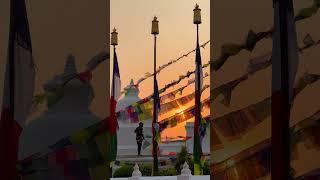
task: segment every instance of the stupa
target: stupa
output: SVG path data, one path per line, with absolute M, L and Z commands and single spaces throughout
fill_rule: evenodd
M 32 120 L 24 129 L 20 138 L 19 151 L 19 159 L 23 159 L 33 154 L 40 152 L 47 152 L 48 146 L 55 143 L 59 140 L 72 134 L 78 130 L 85 128 L 100 121 L 100 118 L 91 112 L 90 113 L 89 107 L 94 97 L 93 89 L 90 83 L 82 83 L 79 79 L 75 78 L 66 84 L 62 90 L 62 94 L 60 98 L 56 98 L 48 99 L 47 110 L 38 117 Z M 66 61 L 63 73 L 54 77 L 54 78 L 45 83 L 43 87 L 46 92 L 50 92 L 54 89 L 61 86 L 65 79 L 77 73 L 77 70 L 75 62 L 75 58 L 71 55 L 69 55 Z
M 117 135 L 118 141 L 118 158 L 122 159 L 122 157 L 133 156 L 137 154 L 137 147 L 134 130 L 138 126 L 138 122 L 132 122 L 128 119 L 125 119 L 125 116 L 121 116 L 118 118 L 119 128 Z M 127 107 L 141 100 L 138 95 L 139 95 L 139 89 L 134 84 L 133 80 L 131 80 L 130 84 L 124 88 L 125 93 L 123 97 L 118 100 L 117 107 L 117 112 L 123 110 Z M 186 143 L 181 141 L 170 142 L 164 143 L 159 144 L 159 148 L 162 155 L 165 155 L 172 152 L 176 153 L 180 151 L 182 146 L 186 145 L 189 152 L 192 153 L 193 151 L 193 138 L 186 141 Z M 152 131 L 152 118 L 143 121 L 144 125 L 144 135 L 147 141 L 151 143 Z M 206 136 L 205 134 L 202 146 L 203 146 L 203 151 L 206 155 L 210 153 L 210 129 L 208 125 Z M 193 137 L 193 123 L 187 123 L 185 129 L 186 127 L 186 136 Z M 149 147 L 141 151 L 142 155 L 147 155 L 151 156 L 151 145 Z
M 138 95 L 140 91 L 139 90 L 134 84 L 133 78 L 132 80 L 131 78 L 130 84 L 126 87 L 124 89 L 125 93 L 124 97 L 120 99 L 117 103 L 117 109 L 115 110 L 119 111 L 126 108 L 127 107 L 132 104 L 141 100 Z
M 128 119 L 118 118 L 119 129 L 117 134 L 118 142 L 118 152 L 117 152 L 119 157 L 124 156 L 132 155 L 136 155 L 137 153 L 137 147 L 134 130 L 138 127 L 138 123 L 134 123 L 132 122 Z M 133 82 L 132 78 L 130 84 L 126 87 L 124 88 L 125 92 L 124 96 L 118 100 L 117 106 L 116 108 L 117 112 L 122 110 L 131 105 L 141 100 L 138 95 L 139 95 L 139 89 L 134 84 L 134 80 Z M 147 119 L 149 120 L 144 121 L 144 129 L 143 127 L 144 136 L 147 137 L 152 135 L 152 129 L 151 120 Z M 151 155 L 151 151 L 150 148 L 148 149 L 142 150 L 142 155 Z M 148 141 L 152 141 L 149 138 Z

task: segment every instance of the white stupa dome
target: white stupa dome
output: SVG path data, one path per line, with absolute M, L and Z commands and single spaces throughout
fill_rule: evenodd
M 61 139 L 69 136 L 79 130 L 94 124 L 100 121 L 100 118 L 90 112 L 89 107 L 93 99 L 93 89 L 90 83 L 84 83 L 77 79 L 73 79 L 66 84 L 62 90 L 62 95 L 60 99 L 53 98 L 48 100 L 48 110 L 46 111 L 39 117 L 33 120 L 24 128 L 20 137 L 19 152 L 19 159 L 23 159 L 35 153 L 44 152 L 48 149 L 48 146 L 52 145 Z M 44 85 L 44 90 L 48 92 L 52 91 L 53 88 L 58 87 L 64 82 L 64 78 L 70 77 L 70 75 L 77 73 L 74 57 L 73 56 L 69 56 L 66 62 L 64 73 L 55 77 Z
M 117 104 L 116 111 L 118 111 L 122 110 L 131 105 L 141 100 L 138 95 L 139 94 L 139 90 L 134 84 L 133 80 L 131 79 L 130 85 L 124 88 L 125 93 L 123 97 L 118 100 Z

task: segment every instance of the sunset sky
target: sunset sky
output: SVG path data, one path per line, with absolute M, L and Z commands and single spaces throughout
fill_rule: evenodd
M 139 0 L 135 1 L 119 0 L 111 0 L 111 13 L 110 32 L 115 27 L 119 34 L 119 46 L 117 46 L 117 52 L 120 69 L 122 85 L 127 86 L 132 78 L 135 82 L 145 75 L 145 72 L 153 72 L 153 35 L 151 35 L 151 22 L 154 16 L 158 16 L 160 33 L 157 40 L 157 67 L 179 57 L 185 53 L 195 48 L 196 42 L 196 27 L 193 23 L 193 8 L 197 2 L 202 10 L 202 19 L 203 23 L 200 26 L 200 43 L 204 42 L 210 39 L 210 25 L 209 21 L 210 17 L 209 4 L 210 0 L 192 0 L 188 1 L 182 0 L 164 0 L 160 1 L 156 0 Z M 195 70 L 194 61 L 195 55 L 191 54 L 190 56 L 164 70 L 158 77 L 159 88 L 172 81 L 178 79 L 179 75 L 185 74 L 189 70 Z M 140 97 L 144 97 L 152 93 L 152 77 L 150 79 L 142 83 L 140 89 Z M 210 49 L 208 44 L 207 49 L 202 51 L 202 56 L 203 62 L 208 62 Z
M 134 1 L 126 0 L 110 0 L 111 15 L 110 30 L 116 27 L 119 34 L 119 45 L 117 49 L 121 77 L 122 87 L 127 86 L 132 78 L 135 82 L 153 69 L 153 37 L 150 33 L 151 29 L 151 22 L 154 16 L 158 16 L 160 31 L 158 38 L 158 45 L 157 65 L 159 66 L 170 61 L 195 48 L 196 44 L 196 28 L 193 22 L 193 9 L 197 2 L 202 10 L 202 23 L 200 27 L 200 43 L 208 41 L 210 36 L 209 19 L 210 14 L 209 7 L 209 0 L 173 0 L 138 0 Z M 38 68 L 36 80 L 36 93 L 43 92 L 42 85 L 56 75 L 62 73 L 66 58 L 69 53 L 75 54 L 78 71 L 83 71 L 85 66 L 89 59 L 99 52 L 108 49 L 107 43 L 109 34 L 107 12 L 108 7 L 105 0 L 89 1 L 66 0 L 46 1 L 26 0 L 33 50 L 34 59 Z M 109 81 L 107 74 L 111 74 L 104 63 L 93 72 L 92 83 L 96 97 L 89 108 L 103 119 L 108 113 L 107 102 L 109 95 L 106 88 Z M 0 1 L 0 27 L 6 27 L 0 29 L 0 79 L 3 83 L 8 37 L 9 7 L 10 0 Z M 194 53 L 188 57 L 162 71 L 158 77 L 159 88 L 172 81 L 177 79 L 188 71 L 194 70 Z M 148 79 L 139 86 L 141 99 L 152 92 L 152 80 Z M 209 62 L 210 43 L 205 50 L 202 50 L 202 63 Z M 166 92 L 169 92 L 185 84 L 188 80 L 184 80 L 178 85 Z M 190 86 L 183 95 L 194 91 L 194 86 Z M 181 126 L 178 135 L 184 135 L 184 127 Z M 204 98 L 209 96 L 208 90 L 204 94 Z M 173 128 L 171 132 L 177 132 L 177 128 Z M 210 83 L 208 77 L 204 84 Z M 0 88 L 1 95 L 4 88 Z
M 107 13 L 108 5 L 107 0 L 59 0 L 51 1 L 26 0 L 33 50 L 33 55 L 38 69 L 36 79 L 36 93 L 43 92 L 42 85 L 56 75 L 62 73 L 67 55 L 71 53 L 75 55 L 78 72 L 83 71 L 88 60 L 100 51 L 108 51 L 112 48 L 108 45 L 110 31 L 115 27 L 119 34 L 119 44 L 117 48 L 117 52 L 121 75 L 122 87 L 127 86 L 132 78 L 135 82 L 153 69 L 153 37 L 150 33 L 152 20 L 155 15 L 158 17 L 160 29 L 157 47 L 157 66 L 162 65 L 195 48 L 196 44 L 196 28 L 193 22 L 193 9 L 197 2 L 202 10 L 202 23 L 200 27 L 200 44 L 212 38 L 214 44 L 210 50 L 210 43 L 206 48 L 201 50 L 203 64 L 209 61 L 210 55 L 214 60 L 220 56 L 221 46 L 225 43 L 242 43 L 250 29 L 256 32 L 267 31 L 273 24 L 273 9 L 271 0 L 243 0 L 239 1 L 229 0 L 110 0 L 110 21 Z M 225 107 L 216 99 L 211 105 L 212 118 L 215 118 L 257 102 L 271 95 L 271 67 L 255 74 L 235 88 L 231 98 L 231 107 Z M 248 60 L 270 51 L 272 47 L 272 39 L 264 39 L 256 45 L 254 51 L 250 52 L 245 50 L 230 58 L 219 71 L 211 73 L 211 88 L 214 88 L 226 82 L 233 80 L 246 73 Z M 214 151 L 211 155 L 213 162 L 219 162 L 269 137 L 271 132 L 271 118 L 267 118 L 260 124 L 236 141 L 228 141 L 222 138 L 225 148 Z M 109 109 L 107 103 L 110 95 L 107 87 L 110 83 L 109 75 L 113 72 L 108 67 L 108 62 L 98 67 L 93 73 L 92 85 L 94 89 L 95 98 L 89 109 L 102 118 L 106 117 Z M 320 110 L 319 92 L 320 83 L 317 82 L 303 91 L 296 99 L 291 113 L 292 125 Z M 5 63 L 7 56 L 9 21 L 9 0 L 0 0 L 0 106 L 2 102 L 3 83 Z M 158 75 L 159 89 L 187 72 L 195 69 L 194 60 L 196 55 L 192 53 L 190 56 L 167 68 Z M 320 74 L 320 56 L 319 47 L 309 49 L 300 56 L 300 62 L 297 78 L 307 71 L 315 74 Z M 319 10 L 316 15 L 297 24 L 298 41 L 300 46 L 306 34 L 310 33 L 316 41 L 320 39 L 319 27 L 320 15 Z M 302 157 L 309 160 L 308 164 L 296 163 L 296 167 L 302 172 L 306 171 L 305 167 L 319 166 L 320 159 L 315 161 L 311 150 L 302 149 Z M 141 84 L 139 97 L 144 98 L 153 92 L 152 77 Z M 184 122 L 177 127 L 166 130 L 163 135 L 175 137 L 185 135 Z M 310 5 L 314 0 L 295 0 L 295 11 Z M 188 78 L 173 88 L 166 91 L 169 92 L 187 83 Z M 182 96 L 191 93 L 194 89 L 193 85 L 184 91 Z M 208 90 L 203 93 L 203 99 L 209 96 Z M 203 83 L 209 84 L 209 77 Z M 209 72 L 208 68 L 203 72 Z M 210 24 L 212 29 L 210 35 Z M 205 115 L 209 114 L 208 110 Z
M 196 27 L 193 23 L 193 10 L 197 2 L 202 10 L 202 23 L 200 26 L 200 43 L 204 43 L 210 39 L 210 0 L 204 0 L 145 0 L 130 1 L 126 0 L 111 0 L 111 13 L 110 32 L 115 27 L 119 34 L 119 44 L 117 47 L 117 53 L 119 64 L 122 86 L 123 87 L 127 86 L 132 78 L 136 83 L 138 79 L 144 76 L 146 72 L 153 73 L 153 46 L 154 38 L 151 34 L 151 22 L 156 15 L 159 21 L 159 34 L 157 38 L 157 67 L 177 58 L 195 48 L 196 44 Z M 194 53 L 163 70 L 157 77 L 160 89 L 172 81 L 178 79 L 180 75 L 184 75 L 188 70 L 192 72 L 195 68 L 195 54 Z M 140 92 L 139 96 L 143 98 L 149 95 L 153 92 L 153 77 L 141 83 L 139 88 Z M 163 136 L 185 136 L 184 122 L 176 128 L 169 129 L 163 133 Z M 205 48 L 201 50 L 203 64 L 209 61 L 210 53 L 210 43 Z M 194 78 L 194 75 L 175 86 L 165 92 L 169 92 L 186 84 L 188 80 Z M 185 90 L 182 96 L 191 93 L 194 89 L 194 84 Z M 203 98 L 209 97 L 209 88 L 203 93 Z M 209 84 L 209 77 L 205 79 L 204 84 Z M 205 68 L 204 72 L 209 72 L 209 68 Z M 193 102 L 187 106 L 193 106 Z M 169 114 L 174 114 L 174 111 Z

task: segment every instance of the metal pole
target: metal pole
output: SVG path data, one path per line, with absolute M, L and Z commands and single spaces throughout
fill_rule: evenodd
M 155 129 L 154 124 L 157 123 L 156 102 L 155 93 L 156 75 L 156 42 L 157 38 L 155 34 L 154 36 L 154 90 L 153 107 L 153 121 L 152 125 L 153 137 L 153 174 L 154 176 L 156 172 L 158 172 L 158 155 L 157 149 L 158 151 L 158 142 L 156 142 L 154 138 L 155 138 L 156 132 L 155 134 Z
M 114 87 L 115 89 L 114 82 L 114 73 L 113 71 L 112 81 L 112 90 L 113 94 L 115 90 Z M 116 45 L 113 45 L 114 49 L 114 58 L 116 54 Z M 113 69 L 114 71 L 115 64 L 114 66 L 115 61 L 113 61 Z
M 199 86 L 197 87 L 199 91 L 199 96 L 197 100 L 200 106 L 201 89 L 200 80 L 200 71 L 197 72 L 197 79 L 198 77 L 197 81 L 200 83 L 196 84 Z M 195 25 L 197 26 L 197 44 L 199 44 L 199 24 Z M 199 114 L 198 114 L 200 118 L 201 111 L 199 109 Z
M 9 42 L 9 52 L 8 50 L 9 55 L 8 59 L 9 67 L 9 85 L 10 93 L 9 91 L 10 97 L 10 107 L 12 111 L 13 113 L 14 111 L 14 98 L 15 80 L 14 81 L 15 77 L 14 78 L 15 72 L 14 53 L 14 41 L 16 37 L 15 30 L 16 26 L 15 25 L 15 21 L 17 17 L 15 15 L 15 1 L 10 1 L 10 7 L 11 11 L 10 16 L 10 23 Z
M 194 138 L 193 149 L 194 149 L 193 153 L 193 157 L 196 158 L 200 158 L 197 156 L 201 156 L 201 154 L 195 154 L 197 153 L 201 153 L 201 151 L 199 152 L 200 151 L 195 152 L 195 151 L 198 147 L 200 142 L 200 139 L 198 139 L 200 135 L 199 132 L 200 123 L 201 115 L 201 108 L 200 102 L 201 92 L 200 87 L 201 89 L 200 80 L 200 72 L 198 68 L 198 52 L 199 34 L 199 28 L 198 24 L 196 24 L 197 28 L 197 48 L 195 66 L 196 64 L 196 81 L 197 83 L 195 85 L 195 110 L 194 129 Z M 200 148 L 201 148 L 201 144 L 200 143 Z M 194 170 L 196 170 L 195 168 Z
M 193 126 L 196 128 L 197 127 L 194 132 L 194 139 L 197 132 L 198 135 L 197 138 L 200 138 L 199 130 L 200 126 L 201 116 L 201 87 L 200 80 L 201 82 L 200 76 L 200 72 L 198 69 L 197 74 L 197 82 L 196 92 L 198 88 L 198 93 L 196 93 L 196 97 L 195 97 L 197 102 L 195 103 L 198 104 L 196 113 L 198 113 L 194 116 L 196 117 L 195 120 L 197 125 Z M 196 24 L 197 28 L 197 47 L 199 43 L 199 24 Z M 202 149 L 201 146 L 201 144 L 200 143 L 200 148 Z M 202 171 L 202 166 L 200 170 Z M 201 153 L 202 153 L 202 151 L 201 149 Z M 201 157 L 202 154 L 200 154 Z
M 290 114 L 289 91 L 289 87 L 288 46 L 288 39 L 287 34 L 288 30 L 287 23 L 287 13 L 289 5 L 289 0 L 280 0 L 274 0 L 274 3 L 278 1 L 279 5 L 280 35 L 281 59 L 281 68 L 279 74 L 281 74 L 281 87 L 280 92 L 272 93 L 272 127 L 271 150 L 271 176 L 272 180 L 278 180 L 282 179 L 285 180 L 289 179 L 290 163 L 290 148 L 289 143 L 290 135 L 289 130 Z M 274 78 L 280 78 L 278 77 L 271 77 Z
M 8 76 L 9 74 L 9 102 L 10 112 L 9 112 L 13 119 L 14 119 L 15 104 L 15 93 L 14 95 L 15 89 L 15 55 L 14 50 L 15 44 L 14 44 L 16 37 L 16 19 L 17 21 L 16 12 L 16 2 L 12 0 L 10 2 L 10 29 L 9 33 L 8 54 L 8 69 L 5 71 L 9 71 Z M 15 147 L 17 149 L 10 149 L 14 147 L 1 147 L 4 151 L 0 150 L 3 154 L 0 155 L 1 161 L 7 161 L 8 159 L 11 161 L 16 161 L 17 159 L 18 147 Z M 10 178 L 18 178 L 17 173 L 16 167 L 15 166 L 16 162 L 6 162 L 8 163 L 7 168 L 1 170 L 7 171 L 2 173 L 4 175 L 0 175 L 1 177 Z M 12 134 L 9 130 L 5 129 L 6 133 L 4 138 L 0 138 L 6 143 L 2 143 L 7 145 L 12 144 L 12 142 L 8 142 Z M 13 122 L 0 122 L 6 124 L 6 126 L 10 125 L 11 127 L 13 124 Z M 9 156 L 9 158 L 5 158 L 5 156 Z M 18 141 L 19 143 L 19 139 L 14 139 Z M 12 150 L 16 150 L 13 153 Z M 0 119 L 2 121 L 5 119 Z

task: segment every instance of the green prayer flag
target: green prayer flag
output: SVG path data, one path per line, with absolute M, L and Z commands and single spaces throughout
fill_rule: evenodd
M 319 8 L 320 7 L 316 5 L 316 1 L 314 1 L 314 3 L 311 7 L 305 8 L 299 11 L 296 17 L 295 16 L 296 21 L 308 18 L 312 16 L 316 13 L 317 13 L 317 12 Z
M 169 121 L 170 125 L 170 127 L 174 127 L 177 126 L 177 120 L 178 119 L 174 118 Z
M 227 55 L 232 56 L 237 54 L 242 50 L 243 46 L 244 45 L 232 44 L 224 44 L 221 49 L 222 55 Z
M 88 166 L 91 168 L 93 168 L 97 166 L 105 163 L 105 161 L 102 154 L 101 153 L 98 146 L 95 141 L 91 140 L 87 142 L 89 158 L 88 159 Z
M 116 160 L 117 152 L 117 134 L 112 134 L 108 132 L 106 133 L 107 145 L 107 153 L 106 151 L 107 155 L 106 160 L 107 162 L 114 161 Z
M 194 164 L 194 175 L 201 175 L 201 161 L 202 149 L 200 140 L 200 136 L 199 133 L 196 133 L 194 137 L 194 146 L 193 150 Z
M 246 48 L 248 51 L 252 51 L 254 48 L 256 44 L 257 40 L 258 37 L 256 33 L 254 33 L 251 29 L 248 33 L 248 35 L 246 41 Z
M 145 140 L 142 146 L 143 151 L 144 150 L 150 146 L 151 144 L 149 141 Z

